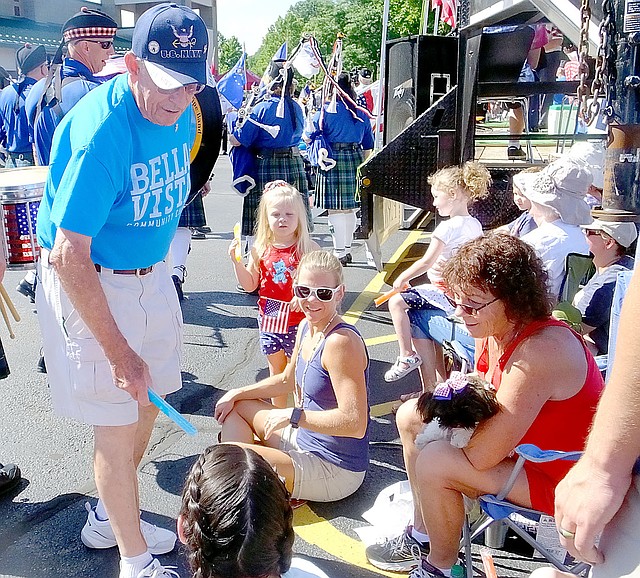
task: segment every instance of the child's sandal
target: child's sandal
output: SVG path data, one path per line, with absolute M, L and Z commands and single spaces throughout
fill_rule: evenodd
M 415 354 L 414 355 L 405 357 L 397 357 L 396 361 L 389 370 L 385 373 L 384 378 L 386 382 L 392 382 L 400 379 L 406 376 L 407 374 L 416 369 L 422 364 L 422 360 L 419 355 Z

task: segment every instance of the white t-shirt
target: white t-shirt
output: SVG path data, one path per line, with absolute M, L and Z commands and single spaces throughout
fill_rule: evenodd
M 428 275 L 431 283 L 439 283 L 442 279 L 440 272 L 445 264 L 458 250 L 461 246 L 467 242 L 482 236 L 483 232 L 481 223 L 474 217 L 468 215 L 466 216 L 454 216 L 440 223 L 433 232 L 432 237 L 438 239 L 444 243 L 444 248 L 434 264 L 428 271 Z
M 294 557 L 290 568 L 286 573 L 282 574 L 281 578 L 330 578 L 325 573 L 312 563 L 306 559 Z
M 534 230 L 524 235 L 521 239 L 531 245 L 541 259 L 549 277 L 549 289 L 551 296 L 557 300 L 565 272 L 566 257 L 570 253 L 589 254 L 589 248 L 585 235 L 579 226 L 568 224 L 559 219 L 550 223 L 543 223 Z

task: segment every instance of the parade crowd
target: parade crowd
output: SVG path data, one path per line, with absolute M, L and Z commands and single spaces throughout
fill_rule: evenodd
M 114 50 L 117 22 L 98 10 L 83 9 L 66 22 L 52 70 L 44 46 L 26 45 L 16 52 L 19 79 L 0 92 L 0 138 L 6 150 L 5 168 L 49 166 L 36 222 L 40 256 L 36 274 L 23 278 L 17 290 L 35 300 L 54 412 L 93 427 L 96 504 L 89 504 L 80 539 L 89 548 L 119 548 L 119 578 L 167 578 L 179 575 L 155 558 L 184 543 L 193 577 L 326 577 L 320 568 L 293 554 L 293 508 L 305 502 L 334 502 L 359 490 L 369 468 L 371 362 L 362 335 L 339 315 L 357 222 L 357 170 L 374 148 L 370 102 L 355 90 L 352 76 L 329 64 L 331 79 L 300 105 L 293 70 L 286 59 L 272 60 L 262 96 L 241 114 L 226 115 L 234 183 L 245 182 L 241 228 L 227 252 L 240 291 L 257 294 L 259 342 L 270 372 L 267 379 L 227 391 L 210 411 L 222 428 L 217 441 L 198 457 L 185 480 L 176 532 L 141 520 L 138 473 L 159 411 L 149 394 L 164 397 L 181 389 L 182 327 L 181 305 L 191 234 L 206 225 L 202 203 L 208 184 L 191 194 L 190 155 L 196 135 L 191 100 L 208 88 L 208 31 L 202 19 L 190 8 L 162 2 L 148 9 L 136 22 L 130 51 L 122 57 L 123 74 L 101 75 Z M 618 272 L 632 271 L 637 231 L 633 223 L 593 219 L 590 211 L 603 197 L 604 148 L 586 141 L 541 169 L 527 169 L 513 177 L 513 199 L 522 212 L 516 221 L 487 232 L 468 209 L 491 192 L 491 174 L 479 161 L 443 168 L 429 178 L 434 207 L 440 218 L 425 254 L 396 278 L 388 305 L 399 346 L 398 357 L 383 378 L 392 383 L 418 369 L 423 389 L 399 400 L 396 420 L 413 501 L 413 521 L 400 535 L 366 549 L 367 560 L 379 569 L 409 573 L 412 578 L 450 578 L 457 570 L 466 498 L 498 493 L 512 477 L 508 501 L 555 517 L 561 542 L 572 554 L 592 564 L 594 577 L 640 576 L 637 548 L 632 547 L 640 517 L 640 488 L 633 467 L 640 453 L 637 348 L 633 324 L 640 307 L 640 280 L 634 275 L 622 313 L 615 361 L 606 387 L 595 357 L 608 353 L 610 321 Z M 513 480 L 514 449 L 525 442 L 547 450 L 586 450 L 579 462 L 528 463 Z M 572 254 L 593 256 L 594 273 L 569 302 L 563 299 Z M 313 208 L 327 212 L 334 249 L 324 252 L 313 239 Z M 452 337 L 462 348 L 474 375 L 452 369 L 441 343 Z M 447 425 L 446 418 L 470 396 L 479 399 L 465 425 Z M 18 466 L 0 465 L 0 493 L 10 493 L 20 482 Z M 558 38 L 547 34 L 550 59 L 559 48 Z M 363 68 L 356 77 L 362 88 L 370 82 L 371 73 Z M 7 264 L 0 260 L 0 280 Z

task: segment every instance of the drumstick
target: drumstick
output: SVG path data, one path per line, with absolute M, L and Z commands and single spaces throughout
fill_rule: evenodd
M 480 552 L 486 578 L 497 578 L 497 574 L 491 552 L 487 548 L 482 548 Z
M 374 300 L 376 307 L 380 306 L 386 302 L 392 297 L 397 294 L 401 292 L 401 289 L 395 289 L 395 288 L 388 291 L 379 297 Z
M 148 391 L 149 400 L 161 411 L 189 435 L 195 436 L 198 430 L 172 406 L 152 390 L 150 388 Z
M 4 300 L 0 299 L 0 311 L 7 327 L 9 334 L 10 338 L 13 339 L 15 338 L 15 334 L 13 332 L 9 318 L 3 301 Z
M 16 322 L 18 322 L 21 320 L 20 316 L 10 298 L 7 292 L 2 283 L 0 283 L 0 295 L 6 303 L 12 315 Z
M 241 225 L 238 221 L 235 225 L 233 230 L 234 238 L 238 243 L 235 250 L 235 258 L 237 262 L 242 262 L 242 254 L 241 231 Z

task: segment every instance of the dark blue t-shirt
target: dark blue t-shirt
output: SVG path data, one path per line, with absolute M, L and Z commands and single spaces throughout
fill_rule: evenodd
M 610 316 L 615 286 L 618 272 L 633 269 L 634 265 L 634 259 L 625 255 L 612 265 L 608 267 L 600 274 L 596 273 L 574 299 L 574 306 L 581 311 L 583 324 L 596 328 L 589 335 L 596 345 L 599 355 L 606 354 L 608 349 Z

